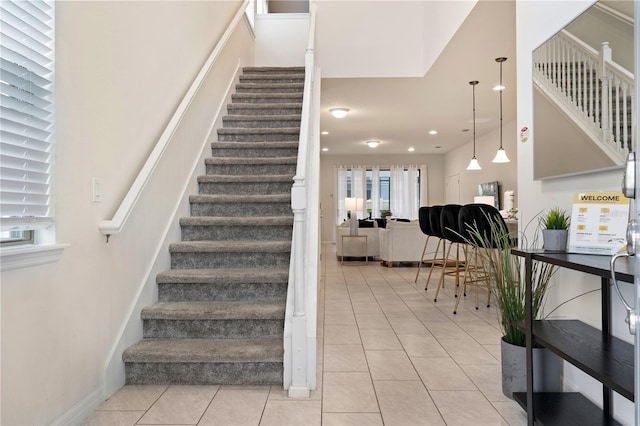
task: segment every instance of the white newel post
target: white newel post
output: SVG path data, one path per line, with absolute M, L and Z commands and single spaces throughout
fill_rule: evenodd
M 294 311 L 292 319 L 292 342 L 291 349 L 292 381 L 289 391 L 289 397 L 309 397 L 310 391 L 307 381 L 307 351 L 306 330 L 307 322 L 305 306 L 305 287 L 304 266 L 306 255 L 304 236 L 305 232 L 306 198 L 306 192 L 304 180 L 294 178 L 294 183 L 292 189 L 292 208 L 294 215 L 294 241 L 292 246 L 294 265 Z
M 611 141 L 611 135 L 610 124 L 611 120 L 610 113 L 611 115 L 610 100 L 610 86 L 608 77 L 606 71 L 606 62 L 611 60 L 611 50 L 608 42 L 603 42 L 600 52 L 600 68 L 599 72 L 601 77 L 601 119 L 602 139 L 605 145 L 609 144 Z

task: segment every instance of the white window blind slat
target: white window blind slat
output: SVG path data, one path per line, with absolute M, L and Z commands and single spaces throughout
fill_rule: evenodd
M 1 0 L 0 8 L 0 231 L 38 229 L 52 224 L 54 220 L 50 216 L 50 172 L 52 159 L 51 152 L 53 141 L 53 114 L 54 6 L 53 1 L 43 0 L 17 1 Z
M 10 193 L 40 194 L 46 195 L 48 190 L 48 184 L 28 183 L 21 181 L 14 181 L 6 179 L 3 182 L 3 190 Z
M 0 32 L 0 39 L 3 45 L 13 44 L 11 51 L 12 50 L 24 57 L 28 58 L 44 68 L 44 73 L 48 72 L 47 65 L 53 61 L 47 57 L 49 50 L 45 49 L 43 53 L 41 53 L 35 48 L 39 46 L 43 47 L 37 42 L 34 43 L 33 39 L 21 34 L 18 32 L 13 35 L 9 35 L 3 32 Z
M 26 124 L 16 122 L 11 120 L 7 118 L 2 118 L 0 121 L 0 125 L 4 131 L 18 135 L 24 135 L 28 134 L 34 139 L 45 141 L 48 139 L 51 133 Z
M 24 28 L 28 28 L 38 34 L 47 34 L 53 30 L 52 26 L 48 23 L 52 21 L 52 16 L 45 16 L 45 19 L 40 19 L 31 13 L 34 10 L 29 6 L 31 6 L 28 1 L 22 1 L 16 2 L 9 0 L 3 0 L 2 5 L 3 14 L 8 13 L 23 23 L 24 24 L 15 26 L 20 29 Z
M 48 161 L 49 157 L 49 153 L 34 149 L 8 144 L 0 143 L 0 149 L 3 157 L 11 158 L 15 158 L 19 160 L 32 160 L 44 163 Z
M 0 85 L 0 93 L 6 96 L 11 97 L 28 105 L 35 105 L 40 108 L 44 109 L 48 109 L 53 103 L 43 98 L 39 98 L 27 92 L 21 90 L 15 87 L 9 85 L 2 82 Z
M 0 45 L 0 57 L 14 63 L 27 68 L 32 72 L 45 77 L 50 71 L 47 67 L 51 61 L 49 61 L 42 63 L 39 62 L 40 57 L 30 55 L 29 49 L 26 49 L 18 43 L 14 43 L 15 50 L 5 48 L 4 45 Z M 3 37 L 2 43 L 3 42 L 14 42 L 7 37 Z
M 19 158 L 8 156 L 0 152 L 0 161 L 3 167 L 9 169 L 22 170 L 26 172 L 30 172 L 49 173 L 49 169 L 50 165 L 48 162 L 44 162 L 31 160 L 27 160 Z M 2 179 L 4 177 L 0 177 L 0 186 Z
M 0 37 L 9 37 L 15 40 L 21 40 L 22 44 L 29 46 L 29 48 L 34 50 L 41 54 L 46 56 L 51 50 L 49 46 L 45 43 L 50 43 L 50 40 L 46 40 L 43 42 L 28 35 L 19 30 L 12 25 L 8 21 L 7 23 L 4 19 L 0 19 Z
M 0 132 L 0 136 L 3 144 L 13 145 L 18 146 L 29 146 L 33 148 L 44 152 L 48 152 L 50 145 L 51 145 L 49 141 L 44 141 L 36 139 L 30 138 L 24 136 L 11 133 L 2 130 Z
M 5 83 L 12 85 L 24 91 L 40 97 L 46 97 L 51 95 L 51 91 L 46 89 L 47 86 L 51 86 L 48 80 L 44 86 L 40 86 L 32 77 L 37 77 L 37 75 L 30 73 L 24 73 L 21 75 L 15 74 L 8 70 L 3 69 L 2 75 L 0 77 Z
M 46 120 L 43 120 L 28 114 L 9 108 L 5 108 L 4 106 L 0 106 L 0 116 L 5 117 L 12 121 L 16 123 L 23 124 L 32 128 L 38 129 L 42 131 L 46 131 L 49 135 L 52 133 L 47 130 L 51 127 L 51 123 Z
M 47 205 L 33 204 L 29 204 L 26 199 L 19 200 L 15 203 L 10 203 L 5 200 L 4 197 L 0 197 L 0 210 L 3 218 L 11 218 L 16 219 L 23 216 L 27 220 L 31 217 L 48 217 L 49 208 Z M 5 231 L 4 227 L 0 230 Z
M 26 183 L 42 184 L 46 184 L 48 182 L 49 176 L 47 173 L 41 173 L 33 171 L 26 171 L 12 168 L 0 167 L 0 174 L 8 181 L 18 181 Z
M 39 108 L 34 105 L 26 103 L 12 97 L 0 95 L 0 105 L 31 115 L 44 120 L 50 121 L 52 113 L 44 109 Z

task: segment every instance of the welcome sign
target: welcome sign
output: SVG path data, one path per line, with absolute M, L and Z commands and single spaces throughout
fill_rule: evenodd
M 620 192 L 580 192 L 574 194 L 569 241 L 569 252 L 578 253 L 611 255 L 626 247 L 626 232 L 629 210 L 629 200 Z

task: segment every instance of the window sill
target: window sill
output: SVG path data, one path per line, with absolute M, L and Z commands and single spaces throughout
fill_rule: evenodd
M 49 245 L 36 245 L 17 247 L 4 248 L 0 250 L 0 270 L 5 271 L 5 270 L 16 269 L 56 262 L 61 258 L 64 249 L 70 244 L 51 244 Z

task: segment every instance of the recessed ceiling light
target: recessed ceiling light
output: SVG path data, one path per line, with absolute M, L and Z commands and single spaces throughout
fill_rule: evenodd
M 471 130 L 467 128 L 460 130 L 463 132 L 468 132 Z
M 321 134 L 323 135 L 327 135 L 330 133 L 327 131 L 322 131 Z
M 371 148 L 376 148 L 380 143 L 380 141 L 374 140 L 365 141 L 367 142 L 365 143 Z
M 430 130 L 429 133 L 430 135 L 434 135 L 438 134 L 437 130 Z
M 500 91 L 505 89 L 505 86 L 501 85 L 497 85 L 492 89 L 495 91 Z
M 409 147 L 408 150 L 410 152 L 414 152 L 415 150 L 415 148 L 413 147 Z
M 323 148 L 322 149 L 323 152 L 327 152 L 329 149 L 325 147 Z
M 337 118 L 344 118 L 347 114 L 350 111 L 348 110 L 350 109 L 341 107 L 339 108 L 332 108 L 329 110 L 334 117 Z
M 437 149 L 441 149 L 441 146 L 436 146 L 433 148 Z

